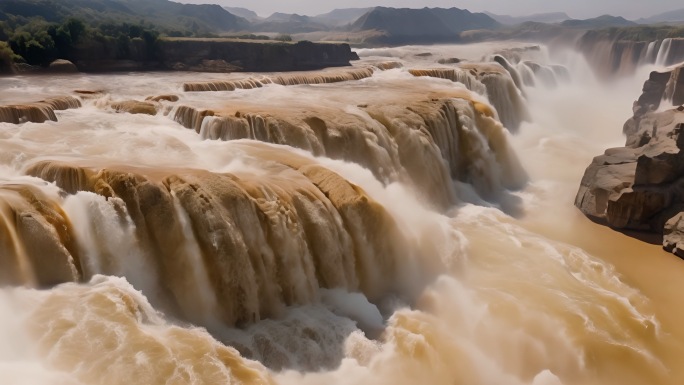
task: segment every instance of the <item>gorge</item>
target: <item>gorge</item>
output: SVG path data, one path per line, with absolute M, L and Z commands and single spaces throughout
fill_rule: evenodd
M 650 73 L 672 63 L 642 61 L 625 70 L 623 78 L 605 79 L 596 64 L 571 48 L 510 42 L 362 49 L 352 66 L 296 73 L 210 73 L 164 72 L 0 77 L 0 304 L 0 376 L 18 384 L 377 384 L 680 384 L 684 376 L 679 360 L 684 351 L 683 313 L 678 296 L 683 262 L 661 249 L 592 223 L 571 206 L 584 170 L 594 155 L 624 143 L 620 130 Z M 657 109 L 647 114 L 678 114 Z M 671 104 L 680 97 L 675 86 Z

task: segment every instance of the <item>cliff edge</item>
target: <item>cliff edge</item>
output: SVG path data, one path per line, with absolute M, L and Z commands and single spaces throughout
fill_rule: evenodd
M 625 123 L 623 131 L 627 137 L 625 147 L 608 149 L 604 154 L 595 158 L 585 172 L 574 204 L 586 215 L 616 229 L 645 231 L 663 235 L 663 248 L 684 258 L 684 151 L 684 76 L 684 64 L 666 72 L 652 72 L 644 85 L 642 94 L 633 107 L 634 115 Z
M 349 66 L 351 60 L 357 58 L 347 43 L 315 43 L 307 41 L 295 42 L 254 41 L 235 39 L 209 38 L 205 39 L 185 38 L 168 38 L 159 40 L 153 52 L 137 47 L 130 47 L 126 56 L 116 56 L 99 46 L 81 47 L 75 54 L 75 63 L 80 71 L 87 72 L 170 70 L 208 72 L 232 72 L 295 71 L 320 69 L 330 67 Z

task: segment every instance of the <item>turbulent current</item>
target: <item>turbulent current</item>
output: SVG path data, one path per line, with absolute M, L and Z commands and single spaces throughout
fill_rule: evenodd
M 170 384 L 457 384 L 469 385 L 680 384 L 684 376 L 679 360 L 684 353 L 679 279 L 684 265 L 661 250 L 588 222 L 571 205 L 585 166 L 606 147 L 622 144 L 621 129 L 652 65 L 643 65 L 635 74 L 608 82 L 596 79 L 585 60 L 573 51 L 509 43 L 363 50 L 353 67 L 289 74 L 231 74 L 161 73 L 0 78 L 0 131 L 0 383 L 65 385 Z

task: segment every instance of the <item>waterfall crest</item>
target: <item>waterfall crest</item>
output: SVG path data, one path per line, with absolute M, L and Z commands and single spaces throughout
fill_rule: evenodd
M 27 122 L 42 123 L 46 121 L 58 121 L 54 111 L 77 108 L 81 107 L 81 103 L 79 99 L 71 96 L 64 96 L 62 97 L 54 97 L 37 102 L 17 105 L 0 106 L 0 122 L 17 124 Z
M 316 301 L 318 288 L 340 288 L 363 291 L 369 299 L 377 299 L 398 288 L 396 284 L 400 266 L 412 256 L 405 238 L 390 215 L 364 192 L 335 173 L 300 156 L 254 143 L 242 149 L 268 163 L 267 176 L 256 177 L 249 174 L 219 174 L 196 170 L 157 170 L 147 176 L 147 170 L 97 169 L 45 161 L 33 165 L 26 173 L 54 183 L 66 191 L 87 191 L 101 196 L 100 205 L 111 206 L 112 218 L 93 216 L 104 211 L 101 207 L 72 224 L 69 228 L 86 226 L 105 233 L 102 238 L 79 239 L 82 260 L 71 259 L 71 268 L 83 272 L 86 281 L 96 274 L 120 274 L 131 277 L 115 267 L 128 262 L 121 258 L 141 258 L 137 263 L 153 266 L 158 272 L 160 302 L 188 317 L 192 299 L 186 289 L 194 277 L 183 273 L 195 269 L 184 242 L 197 241 L 195 248 L 201 253 L 200 261 L 217 302 L 216 317 L 228 326 L 250 323 L 279 314 L 285 306 Z M 109 244 L 117 227 L 129 227 L 135 243 L 118 256 Z M 184 235 L 183 220 L 189 221 L 193 238 Z M 53 258 L 48 248 L 39 250 L 47 258 Z M 185 218 L 179 215 L 179 209 L 185 213 Z M 67 282 L 75 277 L 62 277 Z

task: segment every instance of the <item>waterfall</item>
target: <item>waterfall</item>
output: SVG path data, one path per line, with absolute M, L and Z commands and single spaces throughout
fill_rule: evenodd
M 658 51 L 655 62 L 656 66 L 664 66 L 668 65 L 670 56 L 670 48 L 672 44 L 672 39 L 667 38 L 662 41 Z
M 27 122 L 33 122 L 42 123 L 46 121 L 57 121 L 56 110 L 63 110 L 82 107 L 79 99 L 69 96 L 64 97 L 57 97 L 51 98 L 37 102 L 19 105 L 0 106 L 0 122 L 17 124 Z
M 648 44 L 648 46 L 646 52 L 642 61 L 640 61 L 644 64 L 646 64 L 655 63 L 657 59 L 657 55 L 656 48 L 658 41 L 653 41 Z
M 56 115 L 47 125 L 21 119 L 0 124 L 0 334 L 0 378 L 61 385 L 214 384 L 490 384 L 543 385 L 603 383 L 676 385 L 682 381 L 680 317 L 661 282 L 677 283 L 675 267 L 661 263 L 657 249 L 582 220 L 570 205 L 581 170 L 597 148 L 620 139 L 620 107 L 629 112 L 635 84 L 605 86 L 585 72 L 586 62 L 575 52 L 550 55 L 545 49 L 505 44 L 366 49 L 355 67 L 286 74 L 122 74 L 21 80 L 20 90 L 59 94 L 75 89 L 97 92 L 98 98 L 77 99 L 83 108 Z M 106 106 L 113 100 L 143 100 L 156 95 L 178 95 L 163 99 L 168 114 L 146 115 L 118 114 Z M 640 47 L 625 47 L 618 57 L 641 55 Z M 625 261 L 646 256 L 648 263 L 630 269 Z

